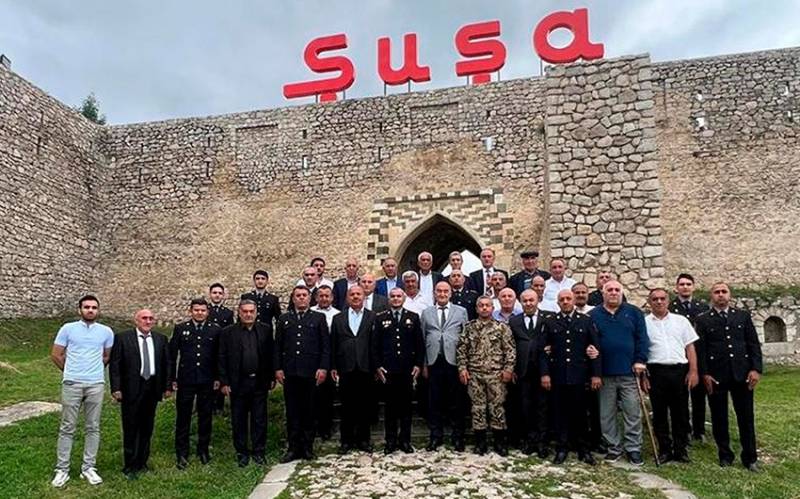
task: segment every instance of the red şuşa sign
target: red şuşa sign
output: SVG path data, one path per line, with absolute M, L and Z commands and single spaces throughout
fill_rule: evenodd
M 554 64 L 575 62 L 580 59 L 591 60 L 602 58 L 604 54 L 604 44 L 590 42 L 589 34 L 588 9 L 583 8 L 572 11 L 561 11 L 552 13 L 542 19 L 535 27 L 532 38 L 533 49 L 543 61 Z M 351 59 L 344 55 L 329 55 L 322 57 L 324 53 L 348 48 L 347 35 L 342 33 L 315 38 L 304 49 L 304 62 L 311 71 L 318 74 L 338 73 L 334 77 L 286 84 L 283 88 L 283 94 L 288 99 L 312 96 L 318 96 L 321 102 L 335 101 L 337 92 L 344 91 L 352 86 L 355 81 L 355 67 Z M 504 66 L 507 54 L 505 44 L 498 38 L 501 34 L 500 22 L 495 20 L 464 25 L 456 32 L 454 40 L 456 48 L 462 59 L 455 63 L 455 71 L 458 76 L 468 77 L 473 85 L 491 82 L 491 73 L 498 71 Z M 388 85 L 402 85 L 412 81 L 418 83 L 431 81 L 431 67 L 420 64 L 416 32 L 403 35 L 403 62 L 398 68 L 393 67 L 391 59 L 391 38 L 385 37 L 378 38 L 377 71 L 382 81 Z M 549 41 L 549 34 L 558 29 L 568 29 L 573 35 L 572 41 L 564 47 L 555 47 Z

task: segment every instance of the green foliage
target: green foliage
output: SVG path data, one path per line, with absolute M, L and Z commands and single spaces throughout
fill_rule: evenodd
M 106 119 L 105 115 L 100 113 L 99 102 L 94 93 L 92 92 L 83 100 L 81 104 L 76 110 L 81 113 L 84 117 L 93 122 L 100 125 L 106 125 Z

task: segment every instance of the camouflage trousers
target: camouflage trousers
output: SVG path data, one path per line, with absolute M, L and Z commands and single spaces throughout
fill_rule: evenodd
M 506 395 L 506 386 L 501 380 L 498 372 L 488 374 L 471 372 L 468 387 L 468 392 L 472 405 L 472 424 L 473 430 L 485 430 L 489 428 L 496 430 L 506 430 L 506 421 L 504 407 Z

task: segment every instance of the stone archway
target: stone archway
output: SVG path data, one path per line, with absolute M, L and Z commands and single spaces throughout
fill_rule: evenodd
M 481 250 L 481 244 L 463 228 L 451 219 L 440 213 L 436 213 L 418 225 L 409 233 L 398 247 L 398 262 L 401 270 L 415 269 L 417 255 L 425 250 L 433 254 L 433 270 L 441 271 L 448 263 L 449 254 L 453 251 L 462 251 L 467 250 L 477 255 Z
M 770 343 L 783 342 L 787 341 L 786 325 L 782 318 L 775 316 L 769 316 L 764 322 L 763 329 L 764 327 L 764 343 Z

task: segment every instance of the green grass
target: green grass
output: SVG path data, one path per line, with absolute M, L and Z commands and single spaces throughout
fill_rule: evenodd
M 122 444 L 120 408 L 107 394 L 101 419 L 101 445 L 98 457 L 98 471 L 104 479 L 103 485 L 92 487 L 78 478 L 84 439 L 82 429 L 77 432 L 72 454 L 71 479 L 63 490 L 53 489 L 49 483 L 53 475 L 59 414 L 51 414 L 31 419 L 0 429 L 0 498 L 41 498 L 102 497 L 237 498 L 246 497 L 263 477 L 267 469 L 252 465 L 240 470 L 235 462 L 229 418 L 215 417 L 211 445 L 212 461 L 205 467 L 192 457 L 190 467 L 180 472 L 175 467 L 174 440 L 175 406 L 174 398 L 161 403 L 158 408 L 149 464 L 153 471 L 143 474 L 138 481 L 128 481 L 122 473 Z M 50 345 L 63 319 L 0 321 L 0 361 L 10 364 L 21 373 L 0 367 L 0 408 L 21 401 L 36 400 L 59 401 L 61 372 L 49 360 Z M 281 452 L 285 435 L 282 393 L 278 389 L 271 394 L 269 403 L 268 458 L 270 465 L 276 462 Z

